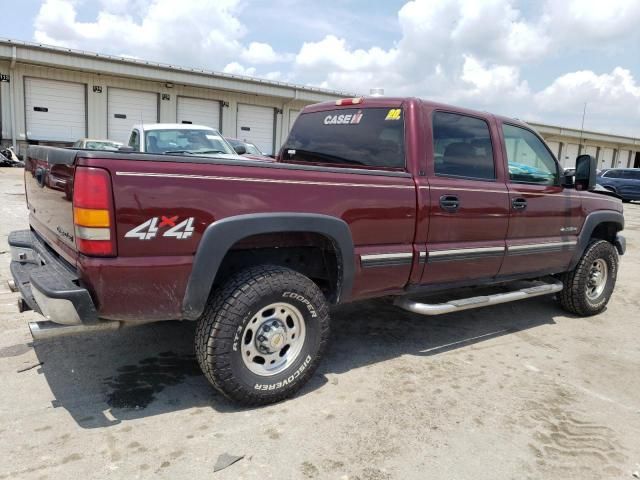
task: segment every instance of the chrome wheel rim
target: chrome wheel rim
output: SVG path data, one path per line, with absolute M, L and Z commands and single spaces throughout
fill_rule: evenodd
M 608 266 L 604 259 L 596 259 L 592 264 L 589 271 L 589 276 L 586 288 L 587 297 L 592 300 L 596 299 L 604 292 L 608 277 Z
M 278 374 L 288 368 L 299 356 L 304 344 L 306 333 L 304 318 L 299 310 L 291 304 L 285 303 L 273 303 L 259 310 L 251 319 L 245 327 L 241 339 L 241 353 L 244 364 L 252 373 L 262 376 L 270 376 Z

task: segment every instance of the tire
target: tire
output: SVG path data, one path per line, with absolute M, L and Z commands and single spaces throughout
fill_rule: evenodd
M 603 240 L 594 240 L 588 245 L 574 270 L 563 274 L 560 276 L 565 288 L 557 295 L 562 308 L 569 312 L 582 316 L 590 316 L 600 313 L 606 306 L 614 289 L 618 270 L 618 255 L 616 249 L 610 242 Z M 602 281 L 603 274 L 597 275 L 598 271 L 604 271 L 606 276 Z
M 204 374 L 216 389 L 234 402 L 249 406 L 264 405 L 280 401 L 293 395 L 310 379 L 317 368 L 329 342 L 330 328 L 329 309 L 324 296 L 316 284 L 302 274 L 283 267 L 264 265 L 244 270 L 233 276 L 213 295 L 197 325 L 195 340 L 197 360 Z

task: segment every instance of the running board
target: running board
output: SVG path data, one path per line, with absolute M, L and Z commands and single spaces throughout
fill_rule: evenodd
M 60 324 L 50 321 L 41 321 L 39 322 L 29 322 L 29 328 L 34 340 L 41 340 L 54 338 L 62 336 L 73 335 L 81 333 L 102 331 L 109 330 L 116 330 L 121 326 L 121 322 L 115 321 L 101 321 L 95 324 L 85 325 L 66 325 Z
M 407 297 L 399 297 L 394 302 L 395 305 L 405 310 L 422 315 L 437 315 L 455 312 L 526 299 L 558 292 L 563 289 L 563 283 L 559 281 L 553 281 L 553 283 L 545 283 L 509 292 L 450 301 L 445 303 L 431 304 L 418 302 Z

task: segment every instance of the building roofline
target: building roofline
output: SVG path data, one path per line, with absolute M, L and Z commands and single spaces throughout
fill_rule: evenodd
M 11 39 L 0 37 L 0 45 L 11 46 L 16 46 L 40 50 L 66 54 L 70 54 L 89 59 L 99 59 L 124 64 L 154 68 L 198 75 L 209 76 L 227 79 L 244 81 L 256 84 L 288 88 L 305 92 L 342 97 L 354 97 L 354 93 L 328 89 L 273 80 L 269 80 L 256 77 L 226 73 L 217 71 L 191 67 L 187 67 L 165 63 L 155 62 L 139 59 L 107 54 L 98 53 L 75 49 L 44 44 Z
M 576 136 L 581 137 L 585 140 L 595 136 L 600 140 L 608 141 L 605 139 L 610 138 L 610 143 L 640 144 L 640 137 L 634 137 L 625 135 L 613 134 L 605 132 L 589 130 L 582 130 L 579 128 L 566 127 L 538 122 L 526 121 L 527 124 L 537 128 L 557 130 L 557 135 Z M 544 133 L 553 133 L 548 131 Z

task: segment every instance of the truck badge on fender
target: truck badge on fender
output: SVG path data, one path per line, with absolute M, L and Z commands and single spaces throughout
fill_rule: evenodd
M 177 224 L 179 216 L 162 216 L 160 217 L 153 217 L 132 229 L 125 234 L 125 238 L 135 238 L 141 240 L 149 240 L 154 238 L 158 235 L 158 231 L 165 226 L 171 227 L 160 236 L 179 239 L 187 239 L 192 236 L 194 229 L 193 225 L 194 217 L 190 217 Z

